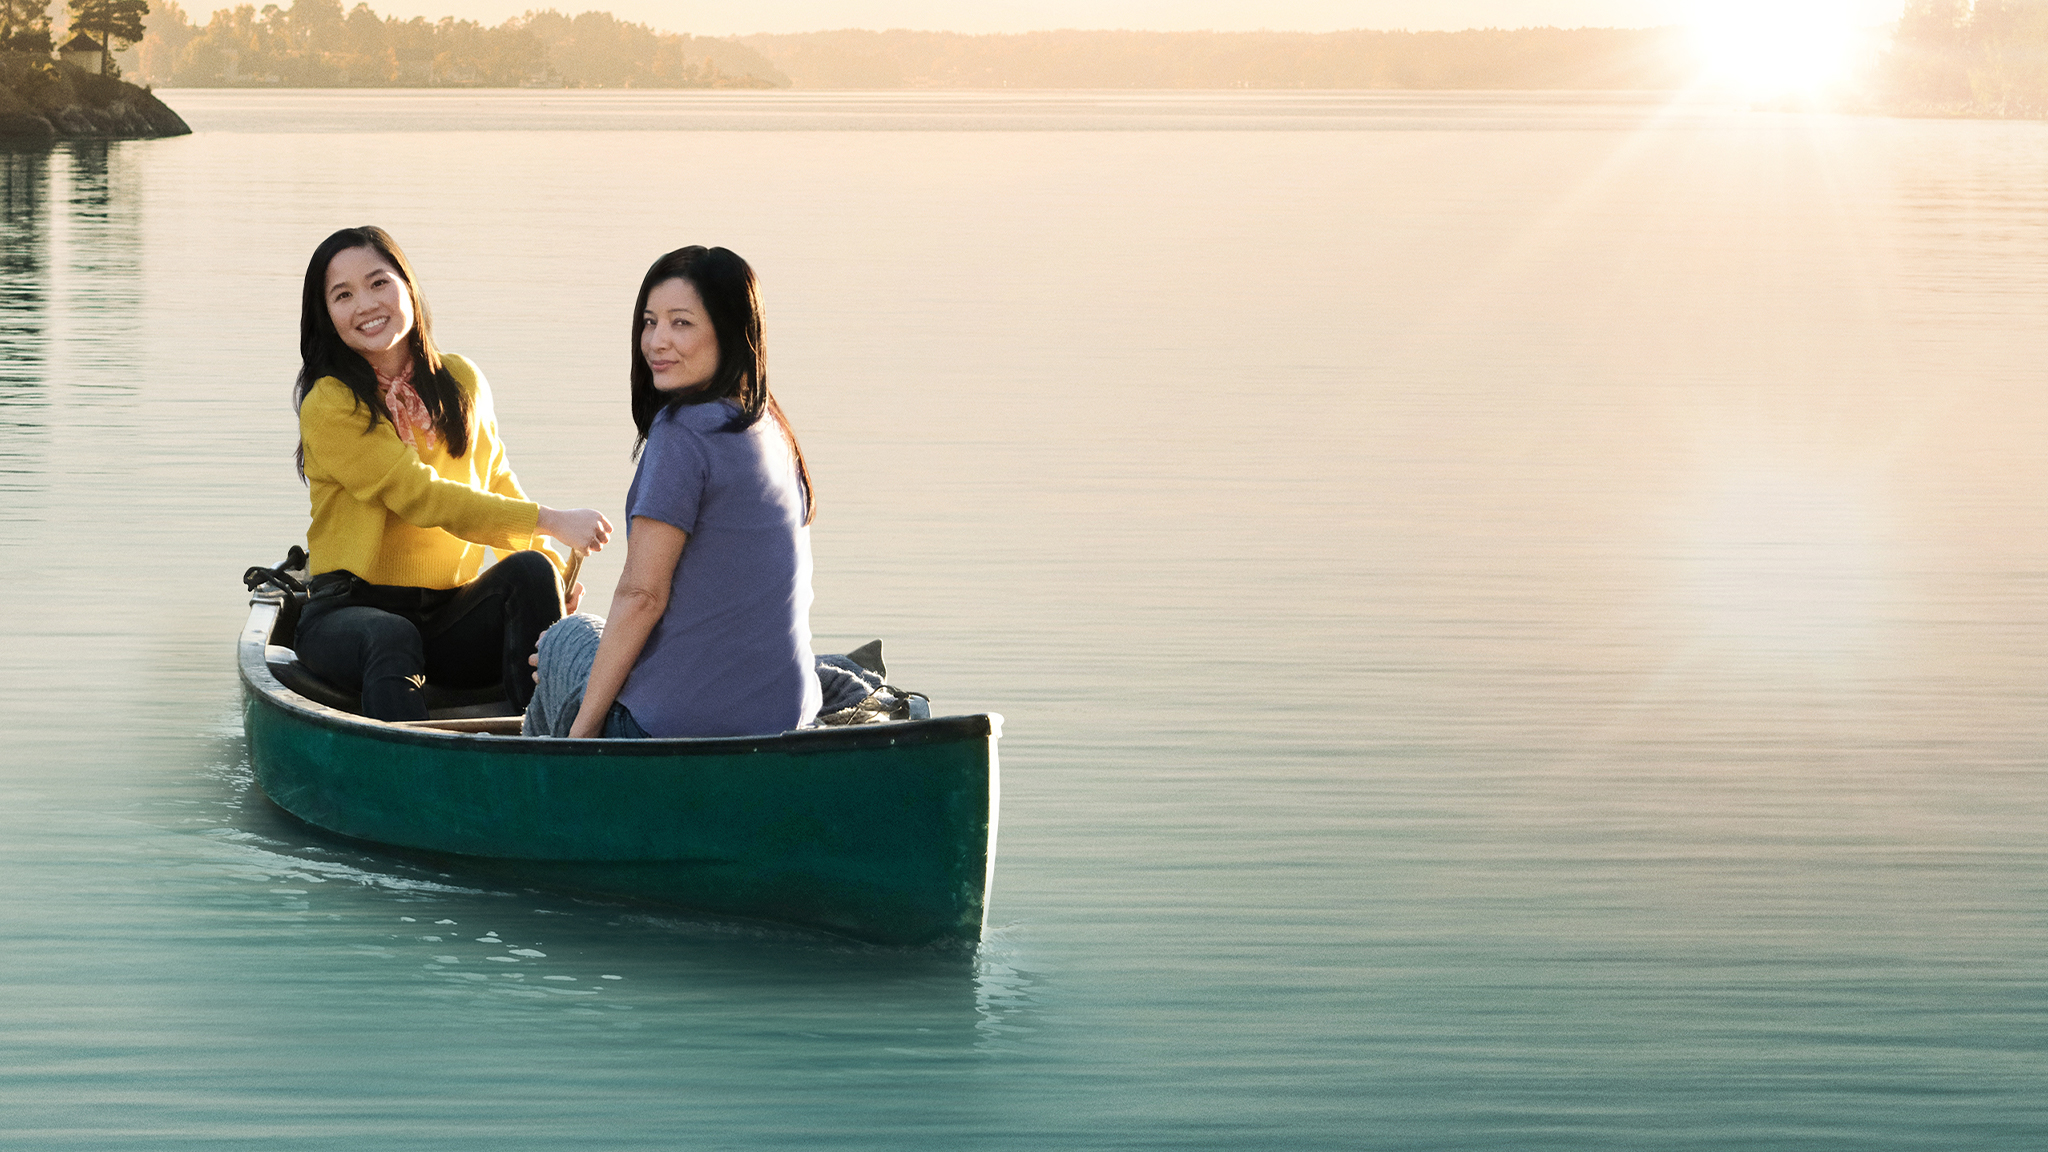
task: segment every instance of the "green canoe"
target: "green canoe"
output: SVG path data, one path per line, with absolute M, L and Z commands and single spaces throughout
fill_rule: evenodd
M 904 945 L 980 938 L 994 859 L 998 801 L 997 715 L 987 714 L 801 730 L 765 737 L 622 740 L 528 738 L 516 735 L 518 721 L 444 709 L 418 725 L 374 721 L 313 699 L 291 649 L 277 644 L 284 595 L 266 587 L 255 594 L 238 650 L 246 732 L 257 784 L 269 799 L 296 818 L 328 832 L 550 886 L 731 916 L 810 926 L 871 942 Z

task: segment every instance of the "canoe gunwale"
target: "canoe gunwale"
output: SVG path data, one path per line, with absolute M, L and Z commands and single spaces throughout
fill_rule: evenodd
M 293 714 L 296 721 L 347 731 L 350 735 L 397 743 L 445 746 L 449 740 L 466 743 L 488 742 L 493 755 L 582 755 L 597 758 L 632 757 L 727 756 L 751 752 L 777 752 L 792 755 L 845 752 L 1000 736 L 1001 715 L 988 713 L 861 725 L 793 730 L 771 735 L 735 737 L 679 737 L 635 739 L 529 737 L 418 728 L 389 724 L 321 704 L 287 687 L 270 671 L 267 656 L 268 643 L 283 595 L 266 587 L 252 595 L 250 617 L 238 643 L 238 662 L 245 685 L 272 705 Z

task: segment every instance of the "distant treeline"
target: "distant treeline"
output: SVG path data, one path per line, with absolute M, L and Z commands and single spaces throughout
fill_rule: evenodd
M 763 88 L 788 86 L 789 80 L 753 50 L 733 40 L 662 33 L 594 11 L 569 17 L 552 10 L 527 13 L 495 27 L 445 17 L 437 22 L 380 17 L 362 2 L 344 13 L 340 0 L 296 0 L 287 8 L 242 6 L 216 11 L 205 26 L 193 26 L 175 0 L 157 0 L 146 22 L 148 35 L 120 61 L 130 78 L 157 85 L 326 87 L 563 85 L 568 87 Z
M 1910 0 L 1880 70 L 1880 85 L 1891 111 L 1927 115 L 1981 115 L 2038 118 L 2048 117 L 2048 0 Z
M 493 27 L 472 21 L 381 18 L 362 2 L 345 11 L 341 0 L 293 0 L 289 7 L 244 5 L 216 12 L 204 26 L 194 26 L 175 0 L 154 0 L 143 41 L 116 57 L 127 75 L 145 83 L 179 86 L 511 86 L 860 89 L 1679 89 L 1694 83 L 1700 65 L 1683 29 L 1520 28 L 1435 32 L 1255 33 L 1072 31 L 996 34 L 854 30 L 712 38 L 661 32 L 599 12 L 532 11 Z M 1911 115 L 1981 115 L 2048 118 L 2048 0 L 1908 0 L 1888 50 L 1860 87 L 1856 106 Z M 37 9 L 38 0 L 0 0 L 8 11 Z
M 1697 69 L 1681 29 L 1544 28 L 1443 32 L 1353 31 L 1331 33 L 1062 31 L 984 35 L 904 31 L 841 31 L 740 37 L 801 88 L 1474 89 L 1672 89 L 1687 84 Z
M 1190 33 L 1071 31 L 984 35 L 901 31 L 848 31 L 713 38 L 662 33 L 600 13 L 531 12 L 492 28 L 472 21 L 380 18 L 364 3 L 344 12 L 340 0 L 294 0 L 289 8 L 244 6 L 216 12 L 206 26 L 193 26 L 174 0 L 156 0 L 144 42 L 120 58 L 127 74 L 143 82 L 178 86 L 509 86 L 558 83 L 574 87 L 793 87 L 809 89 L 997 88 L 1668 89 L 1685 85 L 1695 69 L 1680 29 L 1531 29 L 1446 32 Z

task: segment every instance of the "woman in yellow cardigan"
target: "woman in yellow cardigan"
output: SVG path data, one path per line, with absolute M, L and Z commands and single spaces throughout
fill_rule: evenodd
M 311 598 L 297 626 L 297 654 L 309 670 L 340 687 L 361 690 L 364 714 L 382 720 L 426 719 L 423 686 L 428 681 L 462 687 L 502 683 L 511 702 L 523 708 L 533 689 L 526 663 L 541 632 L 579 603 L 583 587 L 561 588 L 558 558 L 535 548 L 542 534 L 584 551 L 600 551 L 612 527 L 593 509 L 556 510 L 528 500 L 508 464 L 484 376 L 464 358 L 439 353 L 411 265 L 387 232 L 368 226 L 340 230 L 322 242 L 309 262 L 302 291 L 301 368 L 295 390 L 300 426 L 299 467 L 310 493 Z M 487 548 L 503 558 L 483 570 Z

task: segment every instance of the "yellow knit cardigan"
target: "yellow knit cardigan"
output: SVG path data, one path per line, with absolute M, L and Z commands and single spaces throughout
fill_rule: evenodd
M 387 419 L 369 427 L 369 413 L 344 383 L 330 376 L 319 379 L 300 406 L 299 419 L 311 509 L 308 543 L 312 575 L 344 569 L 371 583 L 445 589 L 468 583 L 482 570 L 487 548 L 501 553 L 534 547 L 539 505 L 527 498 L 511 469 L 497 427 L 488 383 L 472 363 L 450 354 L 443 363 L 471 399 L 468 452 L 453 458 L 444 443 L 418 450 L 405 444 Z M 549 553 L 559 572 L 562 560 Z

